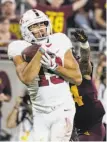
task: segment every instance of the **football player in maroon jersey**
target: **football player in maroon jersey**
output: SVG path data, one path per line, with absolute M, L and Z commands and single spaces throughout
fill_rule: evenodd
M 103 123 L 102 125 L 102 120 L 103 116 L 105 113 L 105 111 L 101 103 L 97 98 L 97 91 L 94 83 L 92 78 L 93 68 L 93 64 L 90 59 L 90 47 L 88 41 L 88 39 L 83 30 L 76 30 L 73 34 L 79 43 L 80 49 L 80 53 L 81 57 L 79 59 L 76 55 L 76 54 L 74 55 L 75 57 L 78 61 L 81 71 L 83 79 L 81 84 L 79 86 L 75 85 L 71 85 L 71 91 L 73 95 L 76 107 L 76 112 L 74 120 L 75 124 L 76 129 L 77 127 L 78 136 L 80 141 L 103 141 L 105 134 L 105 129 Z

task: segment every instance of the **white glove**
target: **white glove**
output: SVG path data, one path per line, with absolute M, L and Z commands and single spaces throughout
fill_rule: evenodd
M 44 56 L 43 54 L 42 57 L 41 63 L 45 68 L 55 71 L 58 65 L 55 61 L 56 57 L 55 55 L 52 59 L 51 56 L 47 53 L 45 52 Z

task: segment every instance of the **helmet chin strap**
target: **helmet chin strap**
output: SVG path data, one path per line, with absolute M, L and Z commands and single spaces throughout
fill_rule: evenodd
M 36 42 L 40 44 L 44 43 L 48 43 L 49 39 L 48 38 L 44 38 L 46 39 L 43 39 L 39 41 Z
M 36 44 L 34 43 L 39 44 L 48 43 L 49 42 L 49 38 L 44 38 L 46 39 L 40 39 L 36 41 L 32 41 L 32 44 Z

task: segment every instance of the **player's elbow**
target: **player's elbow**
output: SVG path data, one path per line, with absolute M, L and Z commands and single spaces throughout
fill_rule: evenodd
M 72 79 L 74 84 L 78 86 L 79 85 L 82 83 L 82 76 L 79 66 L 75 67 L 73 70 L 72 68 L 73 72 L 73 75 L 72 73 L 71 79 Z
M 74 79 L 75 85 L 79 86 L 82 82 L 82 77 L 83 76 L 79 75 Z
M 79 75 L 78 73 L 72 76 L 70 76 L 69 81 L 69 82 L 78 86 L 82 83 L 82 77 L 81 72 Z
M 35 78 L 28 74 L 19 73 L 21 74 L 18 74 L 18 76 L 21 82 L 26 85 L 30 85 L 34 79 Z M 36 77 L 36 76 L 35 75 L 35 77 Z
M 79 85 L 82 83 L 82 76 L 81 72 L 79 68 L 75 69 L 75 74 L 74 72 L 73 78 L 74 84 L 78 86 Z
M 34 79 L 27 77 L 26 77 L 21 80 L 25 85 L 30 85 L 33 81 Z

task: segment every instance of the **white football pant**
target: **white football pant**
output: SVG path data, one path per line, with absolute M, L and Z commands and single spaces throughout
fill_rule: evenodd
M 69 141 L 70 139 L 73 127 L 73 123 L 75 112 L 75 106 L 74 101 L 70 108 L 66 107 L 69 104 L 65 105 L 64 104 L 56 107 L 55 106 L 53 111 L 49 113 L 33 112 L 34 116 L 34 122 L 33 126 L 34 130 L 33 137 L 34 137 L 34 141 L 46 142 L 50 141 L 48 142 L 56 141 L 60 142 Z

